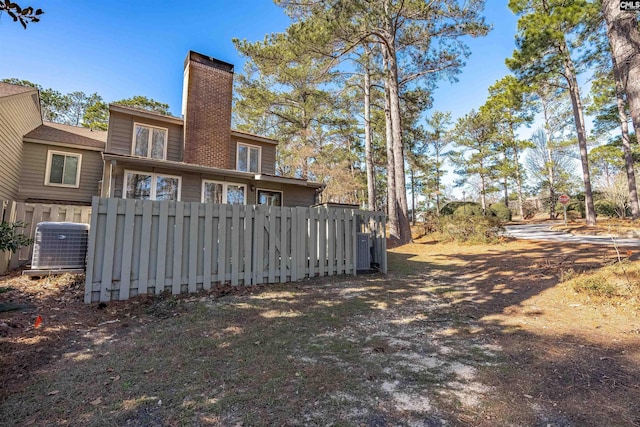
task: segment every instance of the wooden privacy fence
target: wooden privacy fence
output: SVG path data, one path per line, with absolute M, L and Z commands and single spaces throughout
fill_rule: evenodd
M 26 228 L 22 230 L 24 235 L 32 239 L 35 237 L 35 230 L 38 223 L 43 221 L 60 222 L 72 222 L 89 224 L 91 216 L 91 207 L 87 206 L 49 204 L 17 202 L 13 201 L 1 201 L 0 206 L 0 220 L 8 222 L 13 222 L 22 221 L 27 224 Z M 13 269 L 18 267 L 23 264 L 30 262 L 33 249 L 31 245 L 20 249 L 14 254 L 9 254 L 9 268 Z
M 211 289 L 213 284 L 229 282 L 232 286 L 294 281 L 307 277 L 343 274 L 356 274 L 356 233 L 366 231 L 371 236 L 377 264 L 386 272 L 386 247 L 384 214 L 345 209 L 325 208 L 284 208 L 268 206 L 209 204 L 182 202 L 109 199 L 94 197 L 89 239 L 85 291 L 85 302 L 123 300 L 142 294 L 157 294 L 167 291 L 176 294 Z

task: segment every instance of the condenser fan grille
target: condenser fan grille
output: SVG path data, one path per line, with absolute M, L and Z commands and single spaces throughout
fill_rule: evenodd
M 70 223 L 42 222 L 37 225 L 36 229 L 31 269 L 77 269 L 85 267 L 89 224 Z

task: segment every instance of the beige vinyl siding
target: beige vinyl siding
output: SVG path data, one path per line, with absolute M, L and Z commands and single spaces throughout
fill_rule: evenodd
M 296 207 L 301 206 L 308 207 L 316 203 L 316 189 L 309 187 L 284 184 L 261 181 L 257 181 L 256 184 L 257 189 L 281 191 L 283 194 L 283 206 L 288 207 Z M 257 190 L 253 194 L 251 201 L 251 203 L 257 203 Z
M 99 195 L 99 182 L 102 178 L 103 163 L 100 152 L 77 149 L 34 143 L 25 142 L 23 150 L 22 171 L 18 196 L 20 200 L 55 200 L 61 203 L 69 202 L 90 204 L 92 197 Z M 79 188 L 48 186 L 44 184 L 48 150 L 82 155 Z
M 254 140 L 231 136 L 231 144 L 230 151 L 232 154 L 232 163 L 234 170 L 237 165 L 237 145 L 239 142 L 244 144 L 261 147 L 261 173 L 275 175 L 276 145 L 267 143 L 259 142 Z
M 110 113 L 108 137 L 107 141 L 106 152 L 109 153 L 125 155 L 131 155 L 132 151 L 133 135 L 133 129 L 134 123 L 145 124 L 157 127 L 168 129 L 167 145 L 167 160 L 176 161 L 182 161 L 183 134 L 183 130 L 182 126 L 166 122 L 139 117 L 129 114 L 111 111 Z
M 2 150 L 0 157 L 0 199 L 16 201 L 20 179 L 22 151 L 22 137 L 42 123 L 38 104 L 38 96 L 34 93 L 27 93 L 0 98 L 0 146 Z

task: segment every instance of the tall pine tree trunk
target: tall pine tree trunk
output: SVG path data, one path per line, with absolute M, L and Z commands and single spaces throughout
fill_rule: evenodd
M 411 177 L 411 202 L 412 206 L 411 213 L 411 222 L 415 227 L 416 222 L 415 201 L 415 172 L 413 166 L 410 171 Z
M 524 204 L 522 185 L 522 178 L 520 169 L 518 148 L 514 147 L 514 159 L 516 170 L 515 168 L 516 180 L 517 191 L 519 210 L 519 215 L 521 220 L 524 219 L 524 215 L 523 202 Z
M 549 219 L 555 219 L 556 215 L 555 211 L 556 199 L 555 187 L 554 170 L 554 166 L 551 143 L 551 130 L 549 113 L 547 106 L 546 101 L 542 98 L 544 121 L 545 119 L 545 141 L 547 160 L 546 158 L 547 176 L 549 187 L 549 191 L 550 195 L 549 200 Z
M 439 199 L 440 191 L 440 171 L 439 167 L 440 161 L 439 159 L 440 155 L 440 150 L 436 148 L 436 193 L 435 191 L 436 199 L 436 216 L 440 216 L 440 197 Z
M 370 98 L 371 80 L 369 64 L 367 56 L 367 63 L 365 68 L 364 81 L 364 120 L 365 142 L 365 158 L 367 183 L 368 209 L 373 212 L 376 208 L 375 170 L 374 169 L 372 143 L 371 125 L 370 114 Z
M 618 74 L 618 67 L 614 66 L 614 77 L 616 81 L 616 91 L 617 105 L 622 137 L 622 142 L 624 154 L 625 164 L 629 193 L 629 198 L 631 206 L 632 216 L 635 220 L 640 217 L 640 209 L 637 192 L 634 165 L 628 130 L 628 123 L 624 100 L 623 89 Z
M 486 180 L 484 173 L 480 175 L 481 190 L 480 194 L 481 198 L 481 207 L 483 215 L 486 216 L 488 213 L 486 202 L 486 184 L 485 180 Z
M 408 216 L 408 206 L 406 192 L 406 182 L 404 166 L 404 149 L 402 141 L 402 129 L 399 99 L 399 91 L 398 74 L 396 53 L 391 43 L 385 46 L 388 50 L 388 66 L 386 79 L 388 82 L 389 92 L 392 135 L 392 144 L 394 160 L 395 186 L 396 207 L 397 211 L 399 238 L 399 244 L 405 244 L 411 242 L 411 228 Z
M 559 46 L 558 49 L 564 65 L 564 75 L 568 84 L 578 141 L 582 168 L 582 174 L 585 193 L 585 217 L 587 225 L 595 225 L 596 221 L 590 177 L 587 150 L 587 138 L 585 126 L 583 108 L 582 104 L 574 66 L 569 54 L 568 48 L 566 42 Z
M 385 101 L 384 105 L 385 119 L 386 153 L 387 151 L 387 212 L 389 223 L 389 231 L 391 240 L 395 242 L 400 241 L 400 235 L 398 221 L 396 197 L 395 168 L 393 144 L 393 139 L 392 122 L 390 108 L 390 99 L 388 82 L 385 78 Z M 383 60 L 385 70 L 387 66 L 386 56 Z
M 506 173 L 503 180 L 504 198 L 504 203 L 507 208 L 509 207 L 508 196 L 509 198 L 508 189 L 508 178 Z M 505 165 L 508 163 L 508 158 L 506 150 L 503 154 Z
M 607 26 L 607 32 L 614 61 L 614 68 L 617 72 L 616 80 L 620 82 L 627 96 L 627 100 L 629 104 L 633 123 L 636 133 L 640 132 L 640 32 L 638 28 L 638 19 L 636 13 L 620 10 L 620 2 L 616 0 L 602 0 L 602 10 Z

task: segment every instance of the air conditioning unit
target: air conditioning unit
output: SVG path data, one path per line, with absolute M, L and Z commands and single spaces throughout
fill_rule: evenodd
M 62 222 L 39 222 L 36 227 L 31 268 L 40 270 L 51 269 L 59 270 L 68 269 L 85 269 L 86 257 L 89 229 L 89 224 Z
M 357 244 L 356 248 L 357 252 L 357 263 L 356 268 L 358 271 L 371 270 L 370 237 L 369 233 L 357 233 L 356 240 L 357 238 Z

